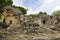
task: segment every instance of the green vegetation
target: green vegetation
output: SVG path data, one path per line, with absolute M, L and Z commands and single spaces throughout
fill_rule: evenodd
M 12 0 L 7 0 L 7 5 L 8 5 L 12 6 L 13 2 Z
M 40 13 L 38 14 L 47 15 L 47 13 L 45 12 L 38 12 Z
M 0 19 L 3 19 L 1 18 L 2 14 L 0 12 Z
M 12 6 L 13 2 L 12 0 L 0 0 L 0 8 L 4 7 L 4 6 L 8 5 Z
M 35 17 L 37 15 L 35 14 L 30 14 L 30 16 Z
M 51 14 L 55 15 L 60 14 L 60 10 L 56 11 L 55 11 Z
M 22 7 L 17 6 L 13 6 L 11 7 L 17 8 L 23 12 L 23 14 L 27 14 L 27 9 L 26 9 Z
M 2 10 L 4 6 L 8 5 L 12 6 L 13 2 L 12 0 L 0 0 L 0 12 L 1 14 L 3 10 Z

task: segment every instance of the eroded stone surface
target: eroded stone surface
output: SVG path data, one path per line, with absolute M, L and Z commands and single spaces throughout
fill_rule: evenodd
M 7 6 L 8 8 L 5 7 L 4 10 L 2 17 L 2 19 L 0 25 L 0 30 L 1 28 L 0 35 L 1 35 L 0 38 L 1 40 L 59 40 L 60 38 L 60 15 L 51 15 L 53 16 L 48 15 L 44 15 L 38 14 L 34 17 L 33 17 L 29 15 L 23 15 L 23 12 L 22 12 L 17 9 L 15 9 L 12 7 Z M 3 27 L 4 27 L 4 28 L 3 29 Z M 50 34 L 51 34 L 51 35 L 50 36 Z M 58 35 L 57 36 L 57 34 L 58 34 Z M 1 38 L 1 37 L 2 37 L 3 38 Z

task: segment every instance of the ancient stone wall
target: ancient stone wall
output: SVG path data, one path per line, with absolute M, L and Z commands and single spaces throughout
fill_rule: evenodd
M 2 20 L 0 24 L 0 39 L 2 40 L 6 40 L 4 39 L 9 40 L 21 40 L 19 39 L 23 40 L 30 40 L 28 39 L 32 40 L 36 40 L 41 39 L 42 40 L 46 39 L 47 40 L 51 39 L 51 40 L 55 38 L 56 38 L 56 35 L 58 40 L 59 38 L 60 40 L 60 15 L 49 15 L 35 14 L 37 15 L 33 17 L 29 15 L 23 15 L 23 11 L 22 13 L 20 10 L 12 8 L 13 7 L 8 7 L 8 6 L 4 8 L 4 11 L 2 16 Z M 59 35 L 57 35 L 58 33 Z M 1 28 L 2 28 L 2 29 L 1 30 Z M 50 34 L 51 34 L 51 35 L 50 36 Z M 24 39 L 24 38 L 25 38 L 26 39 Z
M 36 14 L 37 15 L 33 17 L 29 15 L 23 15 L 23 12 L 22 12 L 17 9 L 15 9 L 9 6 L 8 8 L 6 7 L 5 6 L 4 11 L 2 17 L 2 23 L 5 18 L 5 20 L 6 24 L 10 26 L 6 29 L 8 29 L 11 30 L 9 29 L 14 30 L 16 31 L 16 29 L 18 33 L 19 30 L 23 31 L 20 33 L 28 33 L 26 32 L 30 33 L 33 32 L 31 33 L 35 32 L 38 33 L 36 32 L 40 33 L 38 32 L 50 32 L 48 33 L 52 32 L 52 30 L 56 31 L 55 30 L 59 30 L 60 19 L 60 15 L 51 15 L 53 16 L 48 15 Z M 57 27 L 56 28 L 56 26 L 57 26 Z M 19 29 L 19 28 L 20 28 L 21 29 Z M 57 29 L 57 28 L 58 28 L 59 29 Z

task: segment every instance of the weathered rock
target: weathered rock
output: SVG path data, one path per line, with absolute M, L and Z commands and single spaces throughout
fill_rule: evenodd
M 32 40 L 33 39 L 33 40 L 40 40 L 41 39 L 42 40 L 43 39 L 43 40 L 45 40 L 44 38 L 46 38 L 46 40 L 49 40 L 48 38 L 50 38 L 51 40 L 54 40 L 54 39 L 53 39 L 55 37 L 55 35 L 53 36 L 53 34 L 57 34 L 57 33 L 60 33 L 60 15 L 52 15 L 52 16 L 51 15 L 41 15 L 41 14 L 36 14 L 36 16 L 33 17 L 29 15 L 23 15 L 23 12 L 20 11 L 19 9 L 14 9 L 13 7 L 9 6 L 4 7 L 4 11 L 3 11 L 2 20 L 0 24 L 0 27 L 4 29 L 7 29 L 7 30 L 4 30 L 2 32 L 6 33 L 7 35 L 6 35 L 7 37 L 6 37 L 6 40 L 20 40 L 21 39 L 21 40 L 26 40 L 27 39 L 27 40 Z M 60 39 L 60 38 L 58 38 L 55 40 Z M 34 37 L 36 37 L 36 39 L 34 39 Z M 48 34 L 48 35 L 45 35 L 45 34 Z M 2 36 L 2 37 L 5 37 L 5 36 Z M 33 38 L 30 38 L 32 36 Z M 37 39 L 37 38 L 40 38 L 40 39 Z M 52 37 L 50 38 L 50 36 Z M 23 39 L 25 37 L 25 39 Z M 52 34 L 52 35 L 49 35 Z M 0 39 L 3 40 L 3 39 Z M 22 34 L 22 36 L 21 35 Z M 43 37 L 44 36 L 44 37 Z M 45 36 L 46 36 L 46 37 Z M 60 36 L 59 36 L 60 37 Z M 40 37 L 41 37 L 41 38 Z M 53 38 L 52 38 L 53 37 Z M 10 38 L 10 39 L 9 38 Z M 42 39 L 41 38 L 42 38 Z

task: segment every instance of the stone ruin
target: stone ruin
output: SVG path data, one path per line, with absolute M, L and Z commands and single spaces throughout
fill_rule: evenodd
M 11 31 L 15 30 L 17 32 L 21 30 L 22 32 L 21 33 L 23 33 L 23 32 L 25 33 L 29 33 L 33 32 L 31 33 L 35 32 L 38 33 L 39 32 L 43 33 L 44 32 L 49 32 L 49 33 L 53 32 L 54 34 L 54 31 L 59 31 L 60 30 L 59 26 L 60 22 L 60 15 L 50 15 L 52 16 L 48 15 L 37 14 L 35 15 L 37 16 L 33 17 L 29 15 L 23 15 L 23 12 L 18 9 L 14 9 L 13 7 L 7 6 L 5 7 L 4 8 L 4 9 L 1 22 L 0 24 L 1 28 L 6 29 L 8 30 L 6 31 L 11 30 Z M 5 25 L 5 26 L 4 27 L 4 25 Z M 19 30 L 19 28 L 20 28 L 20 29 Z
M 37 16 L 33 17 L 29 15 L 23 15 L 23 12 L 18 9 L 12 8 L 14 7 L 7 6 L 5 7 L 4 8 L 4 9 L 1 22 L 0 23 L 0 28 L 1 30 L 2 28 L 3 32 L 5 32 L 3 31 L 8 32 L 13 34 L 14 33 L 27 34 L 33 34 L 31 33 L 35 34 L 39 34 L 41 33 L 48 34 L 55 34 L 60 33 L 60 15 L 47 15 L 37 14 L 35 15 Z M 4 28 L 5 30 L 3 30 Z

